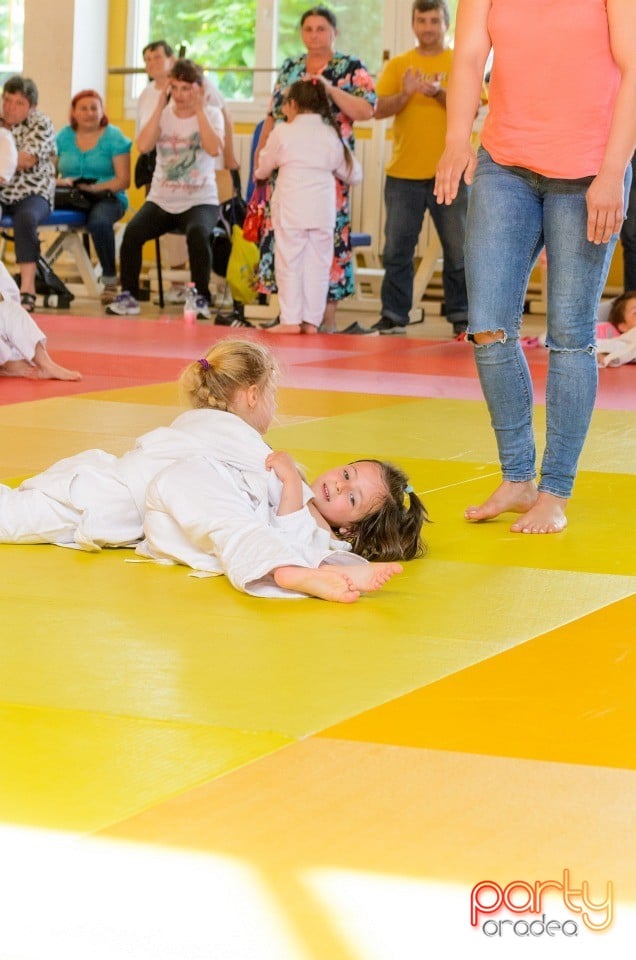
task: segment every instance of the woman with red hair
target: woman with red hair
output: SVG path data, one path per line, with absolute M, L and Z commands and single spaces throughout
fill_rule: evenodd
M 83 193 L 105 194 L 95 201 L 88 212 L 87 229 L 91 236 L 102 270 L 103 291 L 102 302 L 109 303 L 117 296 L 117 273 L 115 255 L 114 225 L 124 214 L 128 204 L 125 192 L 130 184 L 130 162 L 131 140 L 125 136 L 119 128 L 110 124 L 104 110 L 102 98 L 95 90 L 82 90 L 72 98 L 70 113 L 70 123 L 57 134 L 58 162 L 58 185 L 71 185 L 79 180 Z

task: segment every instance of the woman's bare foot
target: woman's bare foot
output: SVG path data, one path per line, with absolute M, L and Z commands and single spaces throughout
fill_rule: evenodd
M 343 568 L 348 578 L 359 591 L 366 592 L 378 590 L 394 575 L 402 572 L 403 568 L 401 564 L 393 562 L 384 562 L 382 563 L 375 563 L 347 565 Z
M 504 480 L 489 498 L 482 504 L 478 506 L 471 506 L 466 509 L 464 516 L 468 521 L 481 521 L 496 518 L 502 513 L 508 512 L 525 513 L 533 507 L 537 500 L 538 493 L 534 481 L 518 482 L 506 481 Z
M 341 568 L 326 565 L 317 569 L 292 566 L 278 568 L 274 572 L 274 579 L 278 586 L 318 598 L 334 602 L 351 603 L 357 601 L 360 596 L 360 592 L 346 572 L 346 568 Z
M 301 333 L 305 334 L 309 334 L 309 335 L 318 333 L 318 328 L 313 324 L 306 322 L 302 322 L 300 326 L 301 328 Z
M 17 360 L 15 361 L 7 361 L 0 366 L 0 376 L 15 377 L 33 379 L 39 379 L 39 369 L 25 360 Z
M 568 500 L 545 492 L 539 492 L 534 506 L 515 522 L 509 529 L 513 532 L 518 532 L 528 534 L 543 534 L 558 533 L 564 530 L 567 525 L 567 519 L 565 513 Z

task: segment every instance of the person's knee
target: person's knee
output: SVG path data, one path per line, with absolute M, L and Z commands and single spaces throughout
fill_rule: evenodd
M 497 343 L 505 343 L 508 338 L 506 332 L 501 328 L 495 331 L 486 331 L 469 334 L 469 339 L 473 341 L 477 346 L 485 346 Z

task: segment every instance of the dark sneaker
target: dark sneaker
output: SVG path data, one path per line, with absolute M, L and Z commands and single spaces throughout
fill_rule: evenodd
M 231 313 L 225 314 L 217 313 L 214 324 L 234 328 L 248 328 L 253 329 L 254 325 L 248 321 L 238 311 L 234 311 Z
M 356 321 L 344 329 L 336 332 L 341 334 L 354 335 L 365 335 L 378 336 L 379 331 L 373 328 L 366 328 L 364 327 Z
M 407 324 L 401 324 L 383 316 L 378 322 L 371 327 L 371 330 L 384 335 L 395 334 L 402 335 L 406 333 Z
M 454 336 L 458 336 L 466 333 L 468 324 L 467 325 L 467 321 L 460 321 L 452 323 L 453 329 Z
M 210 315 L 210 302 L 203 296 L 197 295 L 195 299 L 195 306 L 197 319 L 209 319 Z

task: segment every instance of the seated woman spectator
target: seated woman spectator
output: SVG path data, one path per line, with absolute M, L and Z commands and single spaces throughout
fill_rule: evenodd
M 32 312 L 35 305 L 35 286 L 36 264 L 41 252 L 37 227 L 48 218 L 54 203 L 56 146 L 54 129 L 50 119 L 37 110 L 38 92 L 36 85 L 31 79 L 17 75 L 9 78 L 3 86 L 1 125 L 12 132 L 18 153 L 17 170 L 8 183 L 0 184 L 0 202 L 4 212 L 13 218 L 13 224 L 16 258 L 20 272 L 21 303 L 28 312 Z
M 139 314 L 139 281 L 144 243 L 174 229 L 185 232 L 192 281 L 198 291 L 197 308 L 200 317 L 208 317 L 210 300 L 209 285 L 212 262 L 210 237 L 219 215 L 218 195 L 215 172 L 215 159 L 223 150 L 223 117 L 219 108 L 205 105 L 202 69 L 189 59 L 177 59 L 171 71 L 169 87 L 162 90 L 152 114 L 138 135 L 137 147 L 144 154 L 156 147 L 157 159 L 148 198 L 126 227 L 120 255 L 122 293 L 106 309 L 107 313 L 126 316 Z
M 70 185 L 77 180 L 82 180 L 81 189 L 86 193 L 110 192 L 111 196 L 96 200 L 87 215 L 87 228 L 92 238 L 97 256 L 101 266 L 103 289 L 102 302 L 107 304 L 115 299 L 117 292 L 117 273 L 115 255 L 114 225 L 125 213 L 128 203 L 125 192 L 130 184 L 130 153 L 132 142 L 119 128 L 110 124 L 104 110 L 102 98 L 95 90 L 82 90 L 71 99 L 70 124 L 57 133 L 58 165 L 58 185 Z

